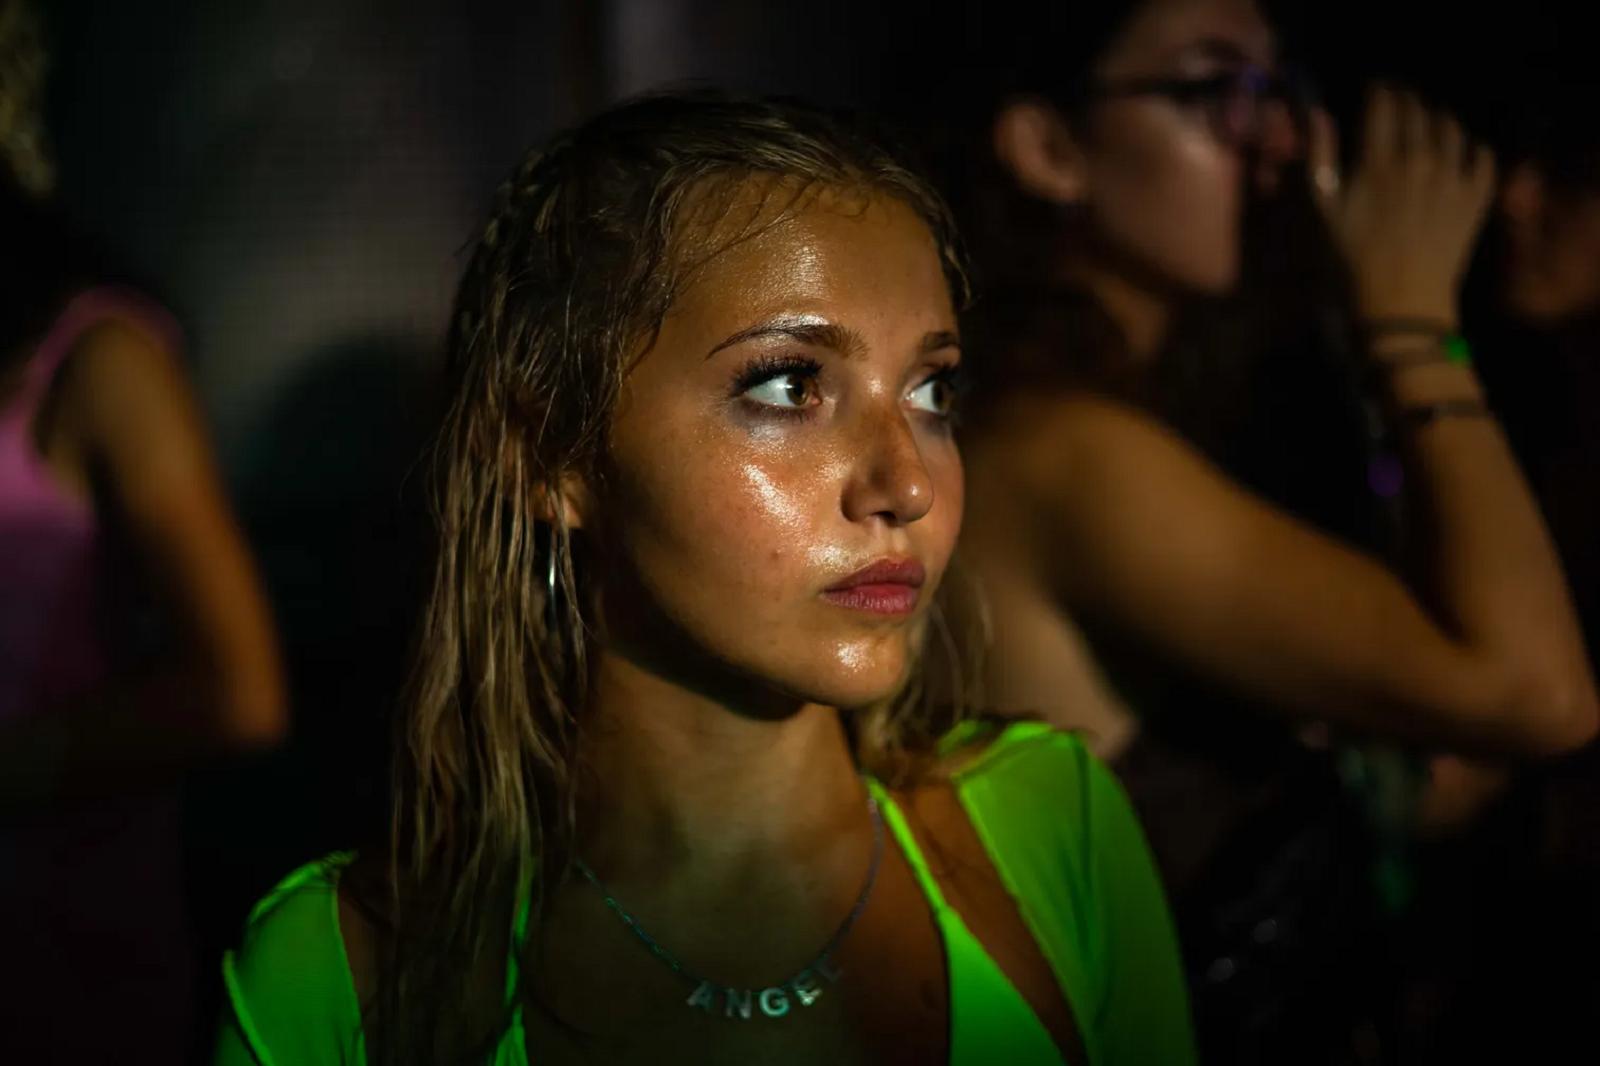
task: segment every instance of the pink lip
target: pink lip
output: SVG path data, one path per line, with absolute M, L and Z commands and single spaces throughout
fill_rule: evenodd
M 907 559 L 882 559 L 831 585 L 821 594 L 824 599 L 838 606 L 880 614 L 898 615 L 909 614 L 915 607 L 920 597 L 920 589 L 925 580 L 925 569 L 918 561 Z

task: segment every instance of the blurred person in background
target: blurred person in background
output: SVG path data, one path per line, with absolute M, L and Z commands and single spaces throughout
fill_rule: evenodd
M 1408 1007 L 1419 1055 L 1434 1061 L 1504 1058 L 1528 1061 L 1596 1061 L 1600 1045 L 1591 1020 L 1600 1008 L 1600 966 L 1593 955 L 1600 938 L 1600 746 L 1593 742 L 1570 757 L 1530 768 L 1436 756 L 1424 810 L 1427 845 L 1420 853 L 1419 906 L 1407 953 L 1411 974 Z M 1539 501 L 1568 574 L 1591 658 L 1600 647 L 1600 423 L 1593 414 L 1600 401 L 1600 137 L 1590 109 L 1599 90 L 1582 49 L 1547 48 L 1525 55 L 1507 48 L 1522 76 L 1503 90 L 1485 115 L 1505 158 L 1492 229 L 1470 279 L 1466 321 L 1488 393 Z
M 0 1059 L 10 1062 L 181 1061 L 192 1040 L 193 969 L 181 894 L 176 788 L 180 771 L 225 753 L 260 750 L 277 744 L 288 728 L 285 694 L 273 628 L 252 561 L 228 508 L 196 405 L 178 361 L 179 332 L 168 314 L 134 289 L 112 285 L 88 242 L 80 239 L 53 198 L 54 173 L 40 110 L 47 56 L 36 11 L 20 0 L 0 0 L 0 946 Z
M 1129 785 L 1173 894 L 1192 969 L 1203 1043 L 1219 1062 L 1334 1061 L 1361 1053 L 1344 1001 L 1370 996 L 1369 1010 L 1385 1010 L 1380 937 L 1360 914 L 1374 844 L 1334 819 L 1327 840 L 1308 831 L 1338 800 L 1348 763 L 1305 737 L 1379 736 L 1415 745 L 1524 757 L 1550 756 L 1583 745 L 1596 731 L 1596 695 L 1562 572 L 1539 514 L 1471 367 L 1455 357 L 1459 282 L 1492 194 L 1494 162 L 1453 120 L 1392 89 L 1372 94 L 1357 165 L 1342 167 L 1331 122 L 1319 112 L 1296 129 L 1271 27 L 1250 0 L 1155 0 L 1055 8 L 1043 27 L 1023 18 L 967 37 L 1009 47 L 987 73 L 1006 80 L 957 192 L 978 262 L 974 339 L 987 353 L 965 433 L 972 487 L 962 555 L 977 577 L 992 641 L 983 697 L 994 706 L 1083 730 Z M 1292 439 L 1245 435 L 1255 398 L 1282 407 L 1283 399 L 1253 391 L 1211 320 L 1246 314 L 1234 297 L 1247 279 L 1268 295 L 1286 292 L 1242 239 L 1261 200 L 1298 198 L 1316 207 L 1341 262 L 1315 285 L 1348 285 L 1352 360 L 1388 413 L 1410 502 L 1416 576 L 1309 521 L 1242 473 L 1288 449 Z M 1261 322 L 1320 313 L 1321 293 L 1266 308 Z M 1302 138 L 1309 142 L 1308 189 L 1285 168 Z M 1313 425 L 1338 397 L 1312 397 L 1296 415 Z M 1348 880 L 1350 899 L 1329 899 Z
M 399 736 L 390 849 L 334 856 L 296 871 L 258 906 L 224 968 L 230 999 L 217 1050 L 219 1063 L 586 1062 L 1189 1063 L 1194 1055 L 1175 941 L 1151 860 L 1124 795 L 1078 739 L 1042 724 L 967 719 L 922 697 L 921 646 L 940 631 L 934 600 L 960 529 L 964 478 L 952 426 L 965 276 L 940 197 L 854 120 L 788 103 L 699 94 L 648 97 L 615 107 L 528 154 L 501 189 L 460 286 L 452 322 L 450 409 L 437 457 L 438 560 Z
M 1575 71 L 1571 59 L 1529 82 L 1517 98 L 1534 97 L 1513 110 L 1506 134 L 1508 162 L 1497 200 L 1496 229 L 1478 282 L 1494 289 L 1474 304 L 1482 310 L 1468 323 L 1487 332 L 1485 374 L 1518 453 L 1525 463 L 1565 560 L 1592 651 L 1600 645 L 1600 498 L 1592 465 L 1600 454 L 1600 426 L 1593 417 L 1593 404 L 1600 395 L 1600 135 L 1589 109 L 1600 90 L 1592 75 Z

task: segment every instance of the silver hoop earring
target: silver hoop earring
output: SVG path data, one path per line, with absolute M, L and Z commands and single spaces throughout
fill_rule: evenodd
M 556 533 L 552 527 L 547 550 L 547 602 L 553 610 L 556 592 L 557 576 L 556 551 Z

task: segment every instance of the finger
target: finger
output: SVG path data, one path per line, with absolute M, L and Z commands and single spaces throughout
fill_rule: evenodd
M 1393 161 L 1396 132 L 1396 100 L 1394 92 L 1386 86 L 1374 85 L 1369 89 L 1363 130 L 1362 161 L 1363 169 L 1385 166 Z
M 1395 130 L 1395 156 L 1400 160 L 1414 161 L 1424 156 L 1429 144 L 1429 133 L 1430 117 L 1418 98 L 1411 92 L 1402 92 L 1397 95 Z
M 1435 113 L 1438 161 L 1439 170 L 1453 178 L 1465 173 L 1465 159 L 1468 149 L 1467 137 L 1459 121 L 1447 112 L 1441 111 Z
M 1481 210 L 1486 213 L 1494 195 L 1498 168 L 1497 160 L 1492 148 L 1476 143 L 1472 148 L 1469 162 L 1466 166 L 1467 181 Z
M 1337 127 L 1330 113 L 1325 109 L 1318 107 L 1311 109 L 1308 119 L 1307 168 L 1314 198 L 1326 208 L 1338 199 L 1342 184 L 1340 168 Z
M 1492 171 L 1493 165 L 1493 154 L 1484 143 L 1468 134 L 1463 147 L 1461 165 L 1463 174 L 1471 178 L 1475 176 L 1481 167 L 1487 164 Z

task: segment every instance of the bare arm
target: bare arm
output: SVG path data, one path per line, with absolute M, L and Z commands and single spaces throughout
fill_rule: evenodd
M 180 656 L 145 677 L 115 679 L 75 706 L 48 710 L 0 733 L 0 773 L 6 800 L 27 804 L 55 797 L 107 792 L 161 778 L 210 754 L 274 746 L 288 730 L 284 682 L 271 620 L 255 569 L 223 494 L 197 405 L 172 354 L 153 338 L 129 326 L 109 322 L 85 334 L 73 354 L 62 385 L 61 407 L 79 442 L 84 461 L 102 474 L 111 506 L 116 508 L 182 630 Z
M 1505 448 L 1497 433 L 1483 425 L 1436 427 L 1436 463 L 1460 475 L 1471 468 L 1474 500 L 1436 499 L 1433 506 L 1444 553 L 1461 559 L 1443 578 L 1460 584 L 1442 599 L 1447 614 L 1431 615 L 1397 576 L 1373 559 L 1320 533 L 1242 490 L 1177 436 L 1139 413 L 1103 400 L 1080 398 L 1060 404 L 1045 435 L 1056 447 L 1049 492 L 1040 499 L 1042 526 L 1054 535 L 1037 549 L 1057 592 L 1074 609 L 1109 618 L 1193 667 L 1286 711 L 1408 740 L 1487 752 L 1543 753 L 1580 745 L 1595 730 L 1595 698 L 1554 561 L 1522 482 L 1509 462 L 1484 465 L 1480 453 Z
M 1407 473 L 1431 547 L 1422 598 L 1380 562 L 1333 540 L 1244 491 L 1171 432 L 1133 409 L 1083 396 L 1055 404 L 1046 415 L 1045 448 L 1032 465 L 1041 527 L 1063 539 L 1038 545 L 1056 590 L 1071 606 L 1110 618 L 1191 666 L 1283 710 L 1397 738 L 1483 754 L 1548 754 L 1579 746 L 1595 735 L 1600 709 L 1561 568 L 1532 496 L 1496 421 L 1480 415 L 1447 417 L 1402 429 Z M 1372 319 L 1422 319 L 1453 327 L 1459 278 L 1492 190 L 1493 160 L 1468 145 L 1458 126 L 1399 93 L 1374 94 L 1362 171 L 1347 187 L 1326 172 L 1333 163 L 1332 128 L 1324 121 L 1313 158 L 1330 227 L 1351 262 L 1363 313 Z M 1384 337 L 1372 352 L 1397 410 L 1482 399 L 1472 370 L 1438 360 L 1398 359 L 1395 338 Z

